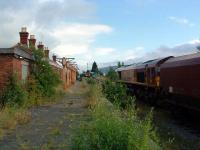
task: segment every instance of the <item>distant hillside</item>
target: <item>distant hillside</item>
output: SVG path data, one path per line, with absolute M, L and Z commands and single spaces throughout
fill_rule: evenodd
M 117 66 L 110 66 L 106 67 L 99 68 L 99 69 L 103 74 L 107 74 L 110 69 L 110 68 L 114 69 L 114 70 L 118 68 Z

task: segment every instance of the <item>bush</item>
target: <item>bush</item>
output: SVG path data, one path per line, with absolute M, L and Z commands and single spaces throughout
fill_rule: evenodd
M 32 75 L 33 75 L 35 80 L 37 80 L 37 85 L 41 92 L 43 96 L 45 96 L 49 97 L 55 94 L 55 87 L 59 85 L 61 81 L 60 82 L 59 76 L 52 68 L 48 61 L 44 59 L 44 54 L 42 50 L 40 49 L 36 49 L 38 50 L 33 49 L 34 59 L 35 57 L 35 63 L 32 68 Z
M 121 105 L 120 106 L 124 108 L 128 105 L 129 105 L 133 102 L 135 98 L 130 96 L 128 96 L 126 90 L 127 92 L 126 86 L 120 83 L 113 82 L 110 80 L 106 80 L 103 84 L 102 86 L 103 92 L 106 98 L 113 103 L 117 103 Z
M 111 67 L 106 76 L 106 77 L 112 81 L 116 81 L 120 79 L 119 78 L 117 71 L 116 73 L 115 70 L 114 71 Z
M 27 106 L 28 108 L 32 106 L 37 106 L 41 104 L 42 99 L 44 99 L 44 97 L 42 97 L 42 91 L 40 89 L 42 88 L 38 86 L 40 86 L 40 85 L 36 79 L 35 80 L 34 76 L 30 76 L 27 81 L 26 84 L 26 89 L 28 93 L 28 97 L 26 101 L 25 100 L 24 105 L 25 109 Z
M 9 78 L 9 81 L 7 86 L 3 92 L 1 96 L 1 102 L 2 106 L 8 105 L 11 106 L 20 106 L 24 101 L 25 100 L 27 99 L 27 92 L 25 91 L 17 80 L 17 76 L 16 74 L 12 74 Z

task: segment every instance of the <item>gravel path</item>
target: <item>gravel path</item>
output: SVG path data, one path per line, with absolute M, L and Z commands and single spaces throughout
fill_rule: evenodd
M 58 103 L 51 106 L 41 106 L 30 109 L 32 116 L 31 122 L 25 125 L 17 127 L 15 131 L 14 131 L 9 135 L 5 136 L 0 142 L 0 150 L 6 150 L 37 149 L 41 150 L 52 149 L 52 150 L 69 149 L 70 136 L 72 131 L 72 127 L 75 125 L 80 124 L 81 121 L 86 121 L 88 118 L 88 109 L 84 106 L 86 103 L 86 95 L 87 91 L 85 87 L 81 85 L 78 81 L 74 86 L 69 89 L 65 97 Z

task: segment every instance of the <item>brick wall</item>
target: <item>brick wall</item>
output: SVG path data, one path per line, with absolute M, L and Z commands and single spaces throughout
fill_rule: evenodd
M 20 82 L 22 78 L 22 62 L 25 60 L 18 59 L 13 56 L 9 55 L 0 55 L 0 91 L 2 91 L 6 86 L 8 82 L 9 76 L 13 74 L 14 73 L 16 73 L 19 80 Z M 28 75 L 30 72 L 30 68 L 28 68 Z
M 0 90 L 1 90 L 6 86 L 8 81 L 8 77 L 12 74 L 13 66 L 13 57 L 8 55 L 0 55 Z
M 13 63 L 13 72 L 15 72 L 16 73 L 19 80 L 23 79 L 22 78 L 22 62 L 21 61 L 23 60 L 18 59 L 13 57 L 13 61 L 12 59 Z

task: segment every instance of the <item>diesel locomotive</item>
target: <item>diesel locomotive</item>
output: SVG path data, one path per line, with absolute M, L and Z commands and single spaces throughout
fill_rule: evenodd
M 138 97 L 144 97 L 152 103 L 156 103 L 164 100 L 176 105 L 187 108 L 200 111 L 200 52 L 195 53 L 176 57 L 170 56 L 163 58 L 156 59 L 124 67 L 119 68 L 115 71 L 117 71 L 120 78 L 120 82 L 125 83 L 130 90 Z

